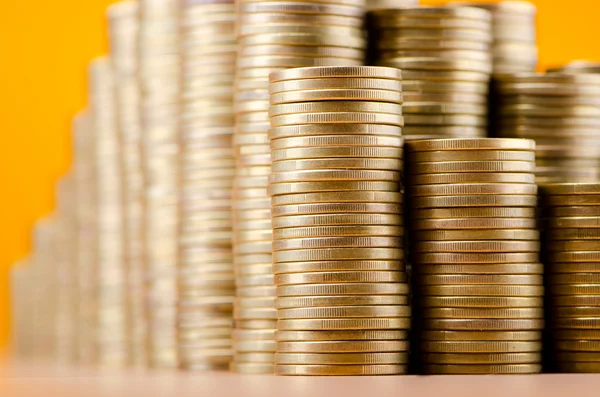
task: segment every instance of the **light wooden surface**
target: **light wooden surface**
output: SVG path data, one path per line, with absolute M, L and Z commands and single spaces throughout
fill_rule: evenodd
M 203 373 L 167 372 L 105 371 L 80 369 L 54 368 L 42 365 L 4 363 L 0 368 L 0 397 L 146 397 L 151 396 L 184 397 L 353 397 L 523 397 L 600 397 L 600 375 L 543 375 L 521 376 L 404 376 L 382 377 L 285 377 L 254 375 L 241 375 L 226 373 Z

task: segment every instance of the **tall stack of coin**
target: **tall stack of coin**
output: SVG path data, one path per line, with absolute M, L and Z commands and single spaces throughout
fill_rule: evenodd
M 545 227 L 543 250 L 547 276 L 549 311 L 552 315 L 550 335 L 553 347 L 552 362 L 558 372 L 600 372 L 600 203 L 600 183 L 565 183 L 545 185 L 541 187 L 543 212 Z
M 487 135 L 487 105 L 490 74 L 492 70 L 492 59 L 490 48 L 492 37 L 491 16 L 488 11 L 469 7 L 424 7 L 418 8 L 376 10 L 369 13 L 369 29 L 371 45 L 374 51 L 374 64 L 400 68 L 403 72 L 403 93 L 405 102 L 403 108 L 405 123 L 404 136 L 408 139 L 418 139 L 452 137 L 478 137 Z
M 138 2 L 127 0 L 112 4 L 108 9 L 110 51 L 112 62 L 116 93 L 117 113 L 117 123 L 120 145 L 119 151 L 122 180 L 122 210 L 124 247 L 124 257 L 127 274 L 127 321 L 129 360 L 131 365 L 142 367 L 147 364 L 146 347 L 146 332 L 142 239 L 142 210 L 143 186 L 140 142 L 141 138 L 139 91 L 137 73 Z
M 548 74 L 518 74 L 501 76 L 497 81 L 499 95 L 497 111 L 497 135 L 504 137 L 530 138 L 536 140 L 536 175 L 538 183 L 581 181 L 596 181 L 600 179 L 600 139 L 596 131 L 600 125 L 600 75 L 588 74 L 566 74 L 550 73 Z
M 269 102 L 268 77 L 271 72 L 286 68 L 319 65 L 363 65 L 366 45 L 363 29 L 364 0 L 332 0 L 268 1 L 242 0 L 238 5 L 238 37 L 239 49 L 236 75 L 236 127 L 234 141 L 236 164 L 233 199 L 234 239 L 234 260 L 236 273 L 237 297 L 234 307 L 235 328 L 234 333 L 234 359 L 231 367 L 233 371 L 272 373 L 275 349 L 274 334 L 276 326 L 276 312 L 274 306 L 275 291 L 272 269 L 272 246 L 271 205 L 267 190 L 271 161 L 268 134 L 269 123 L 268 106 Z
M 95 188 L 94 215 L 92 220 L 96 235 L 95 256 L 92 278 L 93 312 L 92 327 L 93 325 L 92 347 L 95 355 L 94 360 L 97 365 L 109 367 L 121 367 L 127 364 L 126 288 L 125 284 L 126 276 L 123 251 L 123 235 L 121 185 L 121 174 L 119 154 L 120 143 L 117 129 L 115 91 L 110 58 L 96 58 L 89 67 L 89 98 L 93 154 L 92 161 Z
M 232 144 L 234 124 L 233 99 L 234 70 L 236 55 L 235 28 L 235 7 L 234 2 L 182 0 L 180 5 L 181 59 L 182 75 L 180 129 L 181 144 L 179 265 L 180 269 L 178 323 L 178 337 L 180 364 L 183 368 L 197 370 L 228 369 L 232 354 L 232 314 L 235 289 L 233 266 L 231 198 L 235 165 Z
M 583 60 L 576 60 L 570 62 L 563 66 L 551 68 L 546 71 L 550 72 L 575 73 L 600 73 L 600 62 L 589 61 Z
M 527 1 L 511 1 L 501 1 L 496 3 L 460 2 L 459 5 L 476 7 L 488 10 L 492 14 L 493 38 L 492 52 L 493 58 L 493 74 L 499 74 L 529 72 L 534 72 L 538 63 L 538 56 L 536 22 L 537 6 Z
M 408 357 L 407 331 L 410 323 L 410 308 L 408 304 L 408 287 L 404 265 L 401 181 L 402 175 L 402 99 L 400 70 L 391 68 L 358 66 L 354 67 L 318 67 L 291 69 L 272 74 L 270 78 L 270 107 L 272 172 L 269 179 L 269 191 L 272 199 L 273 231 L 273 258 L 277 299 L 277 348 L 275 373 L 281 375 L 374 375 L 406 373 Z
M 410 248 L 415 294 L 415 309 L 419 323 L 419 360 L 423 371 L 428 374 L 538 373 L 541 369 L 542 331 L 544 324 L 543 299 L 543 267 L 540 263 L 540 244 L 536 221 L 537 187 L 535 183 L 535 142 L 523 139 L 465 138 L 414 141 L 407 143 L 407 194 L 409 198 L 410 230 Z
M 10 273 L 10 292 L 11 314 L 11 344 L 10 348 L 11 356 L 25 360 L 33 360 L 33 333 L 35 329 L 33 322 L 33 307 L 34 286 L 33 282 L 31 261 L 28 257 L 18 261 L 12 265 Z
M 177 321 L 178 215 L 178 183 L 179 147 L 178 143 L 179 93 L 179 57 L 178 0 L 140 0 L 139 5 L 138 67 L 141 92 L 141 130 L 142 163 L 144 186 L 143 238 L 148 324 L 148 360 L 151 367 L 175 368 L 178 364 L 176 327 Z

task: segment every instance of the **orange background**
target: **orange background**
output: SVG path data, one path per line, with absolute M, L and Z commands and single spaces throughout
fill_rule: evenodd
M 3 59 L 0 65 L 0 118 L 3 128 L 4 141 L 0 145 L 0 306 L 0 348 L 7 342 L 9 327 L 8 298 L 8 274 L 11 264 L 25 255 L 30 248 L 30 229 L 36 219 L 49 213 L 54 206 L 54 183 L 68 169 L 70 161 L 70 118 L 85 105 L 86 67 L 88 61 L 106 51 L 105 24 L 105 8 L 112 0 L 57 0 L 52 1 L 11 1 L 4 4 L 0 19 L 0 46 L 3 50 Z M 539 40 L 541 51 L 541 64 L 545 66 L 561 64 L 571 59 L 590 59 L 600 61 L 600 25 L 596 22 L 600 9 L 597 0 L 574 0 L 567 2 L 552 0 L 536 0 L 539 10 Z M 445 1 L 427 0 L 424 4 L 439 4 Z

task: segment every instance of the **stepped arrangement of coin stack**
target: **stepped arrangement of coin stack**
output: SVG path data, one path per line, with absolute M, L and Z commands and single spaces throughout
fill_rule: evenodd
M 126 295 L 126 274 L 124 264 L 121 185 L 121 172 L 119 154 L 119 140 L 116 119 L 116 105 L 114 83 L 110 58 L 96 58 L 89 66 L 89 81 L 90 131 L 93 137 L 92 146 L 92 167 L 95 199 L 92 226 L 95 230 L 95 242 L 93 252 L 96 257 L 90 277 L 92 296 L 92 346 L 95 364 L 104 367 L 122 367 L 127 364 L 128 356 L 127 348 Z
M 147 364 L 146 347 L 146 323 L 145 312 L 142 213 L 143 187 L 141 153 L 141 130 L 139 114 L 139 89 L 137 72 L 138 2 L 126 0 L 113 4 L 107 9 L 110 48 L 115 86 L 115 95 L 117 106 L 117 124 L 120 146 L 119 151 L 122 182 L 122 208 L 124 263 L 126 269 L 127 303 L 128 360 L 133 366 L 143 367 Z
M 408 304 L 408 287 L 404 265 L 401 181 L 402 175 L 402 154 L 401 73 L 397 68 L 360 67 L 318 67 L 291 69 L 270 76 L 270 107 L 272 171 L 269 181 L 273 220 L 273 268 L 277 290 L 277 348 L 275 372 L 280 375 L 377 375 L 406 373 L 408 358 L 407 330 L 410 324 L 410 308 Z M 372 86 L 386 86 L 385 90 L 371 89 Z
M 553 352 L 551 362 L 557 372 L 600 372 L 600 202 L 600 183 L 565 183 L 545 185 L 541 187 L 541 199 L 544 221 L 544 249 L 547 280 L 547 293 L 551 316 L 549 320 Z
M 492 41 L 491 15 L 488 11 L 470 7 L 425 7 L 417 8 L 378 10 L 370 12 L 368 20 L 370 39 L 374 54 L 373 64 L 400 68 L 403 73 L 404 116 L 405 120 L 404 136 L 407 140 L 450 137 L 482 137 L 487 135 L 487 108 L 490 74 L 492 70 L 492 58 L 490 50 Z
M 497 80 L 499 96 L 498 100 L 497 135 L 504 137 L 533 138 L 536 142 L 536 183 L 584 181 L 596 181 L 600 179 L 600 140 L 596 131 L 600 125 L 600 75 L 588 74 L 566 74 L 550 73 L 548 74 L 527 74 L 505 75 Z
M 143 214 L 145 279 L 148 336 L 147 347 L 150 367 L 173 368 L 178 365 L 177 346 L 177 296 L 178 240 L 178 191 L 179 147 L 178 143 L 179 95 L 179 47 L 178 0 L 139 0 L 138 68 L 140 88 L 142 166 L 144 183 Z
M 238 54 L 236 72 L 236 94 L 235 99 L 236 121 L 234 148 L 236 159 L 233 200 L 234 240 L 234 260 L 236 275 L 237 298 L 234 304 L 234 355 L 231 369 L 236 372 L 259 373 L 272 373 L 274 366 L 276 315 L 274 304 L 275 288 L 273 284 L 271 206 L 267 191 L 271 160 L 268 136 L 269 74 L 273 71 L 293 67 L 325 65 L 363 65 L 366 45 L 363 29 L 364 0 L 276 1 L 263 1 L 243 0 L 237 6 L 237 22 Z
M 483 138 L 416 140 L 406 144 L 407 162 L 407 195 L 410 218 L 410 248 L 418 327 L 418 361 L 425 374 L 462 374 L 537 373 L 541 371 L 542 331 L 544 324 L 543 297 L 543 267 L 540 263 L 540 244 L 536 221 L 537 187 L 535 183 L 535 144 L 532 140 Z
M 231 198 L 235 165 L 232 144 L 234 124 L 233 99 L 234 68 L 236 56 L 235 27 L 235 7 L 233 2 L 201 2 L 187 0 L 180 2 L 181 66 L 182 72 L 180 130 L 180 207 L 178 337 L 180 364 L 183 368 L 195 370 L 227 369 L 232 357 L 232 314 L 235 291 L 233 263 Z

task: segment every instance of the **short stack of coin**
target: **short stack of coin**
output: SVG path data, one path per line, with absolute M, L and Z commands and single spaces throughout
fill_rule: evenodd
M 404 240 L 401 193 L 402 157 L 401 72 L 392 68 L 359 66 L 355 67 L 317 67 L 292 69 L 272 74 L 270 78 L 270 107 L 272 172 L 269 179 L 269 190 L 272 200 L 273 230 L 273 267 L 277 289 L 277 348 L 275 373 L 281 375 L 374 375 L 406 373 L 408 354 L 407 332 L 410 322 L 410 308 L 408 304 L 408 287 L 404 265 Z M 370 89 L 383 86 L 387 89 Z
M 180 149 L 180 207 L 178 333 L 180 365 L 185 369 L 198 370 L 228 369 L 232 353 L 232 314 L 235 291 L 233 266 L 231 198 L 235 165 L 232 144 L 234 124 L 233 100 L 234 86 L 234 66 L 236 57 L 235 26 L 235 7 L 233 2 L 184 0 L 180 2 L 181 80 Z
M 553 346 L 552 361 L 557 372 L 600 372 L 600 183 L 565 183 L 563 184 L 550 184 L 541 186 L 541 199 L 544 221 L 544 242 L 543 251 L 546 268 L 547 290 L 551 327 L 550 334 Z
M 122 212 L 124 232 L 124 258 L 127 275 L 127 312 L 128 356 L 130 364 L 137 367 L 147 366 L 146 343 L 146 323 L 145 310 L 142 215 L 143 186 L 141 150 L 140 146 L 141 138 L 139 91 L 137 71 L 138 2 L 129 0 L 125 0 L 112 5 L 107 9 L 110 49 L 116 93 L 117 111 L 117 125 L 120 143 L 119 153 L 122 178 L 122 197 L 123 203 Z
M 497 79 L 498 97 L 496 134 L 502 137 L 514 137 L 534 139 L 536 143 L 536 183 L 571 182 L 592 182 L 600 179 L 600 138 L 597 133 L 600 122 L 600 75 L 588 74 L 568 74 L 550 73 L 548 74 L 526 74 L 504 75 Z
M 178 188 L 179 148 L 178 142 L 179 96 L 179 49 L 178 0 L 139 0 L 138 64 L 140 92 L 142 167 L 144 184 L 143 213 L 145 282 L 148 326 L 147 346 L 149 366 L 163 368 L 173 368 L 178 366 L 177 344 L 177 281 L 178 259 Z
M 548 69 L 547 72 L 575 73 L 600 73 L 600 62 L 589 61 L 583 60 L 575 60 L 565 65 L 560 67 L 556 67 Z
M 235 372 L 272 373 L 275 349 L 274 332 L 276 327 L 275 294 L 272 269 L 272 244 L 271 205 L 267 190 L 271 161 L 268 135 L 269 121 L 269 84 L 268 77 L 271 72 L 292 67 L 323 65 L 363 65 L 366 45 L 363 28 L 364 0 L 304 0 L 284 1 L 242 0 L 237 5 L 238 54 L 236 72 L 236 125 L 234 143 L 236 162 L 233 201 L 234 235 L 234 260 L 236 273 L 237 297 L 234 307 L 235 328 L 234 337 L 234 358 L 230 368 Z
M 493 63 L 493 74 L 499 74 L 529 72 L 534 72 L 538 63 L 538 56 L 536 22 L 537 7 L 528 1 L 512 1 L 501 1 L 496 3 L 460 2 L 460 6 L 470 6 L 485 9 L 491 12 L 492 18 L 493 43 L 492 47 Z
M 490 74 L 492 70 L 492 59 L 490 49 L 492 39 L 491 16 L 488 11 L 470 7 L 423 7 L 417 8 L 376 10 L 369 13 L 369 30 L 371 45 L 374 52 L 374 64 L 401 68 L 403 75 L 404 115 L 406 124 L 403 135 L 408 139 L 420 139 L 454 137 L 478 137 L 487 135 L 487 108 Z
M 543 299 L 543 267 L 540 263 L 540 244 L 536 221 L 537 187 L 535 183 L 535 142 L 523 139 L 465 138 L 414 141 L 407 143 L 407 194 L 410 225 L 409 245 L 415 294 L 415 311 L 418 315 L 419 363 L 425 374 L 464 374 L 537 373 L 541 371 L 542 331 L 544 324 Z

